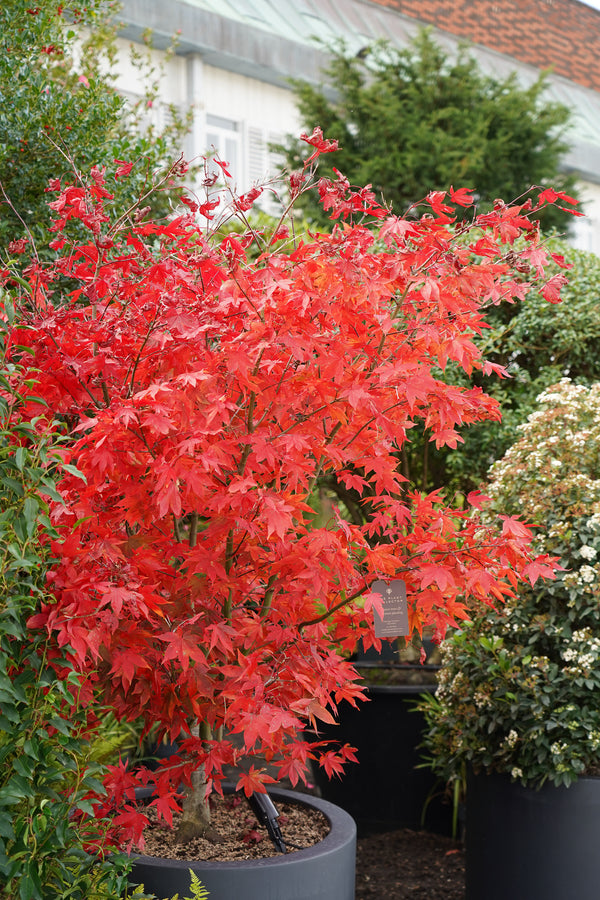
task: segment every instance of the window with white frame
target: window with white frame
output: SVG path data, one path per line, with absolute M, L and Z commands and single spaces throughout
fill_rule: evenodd
M 241 164 L 242 160 L 241 145 L 241 132 L 239 123 L 227 118 L 211 114 L 206 115 L 205 151 L 212 156 L 217 156 L 220 161 L 228 164 L 227 169 L 231 173 L 234 184 L 241 185 L 243 174 Z
M 282 193 L 281 172 L 284 162 L 283 157 L 272 150 L 271 145 L 282 143 L 283 135 L 255 126 L 249 126 L 247 130 L 247 156 L 249 183 L 253 185 L 265 186 L 265 190 L 259 204 L 262 209 L 275 215 L 279 213 L 280 205 L 278 198 Z
M 265 211 L 275 215 L 279 214 L 282 185 L 279 178 L 283 164 L 283 158 L 271 150 L 271 145 L 281 143 L 283 138 L 281 134 L 259 126 L 240 122 L 212 114 L 207 114 L 204 139 L 205 153 L 209 156 L 217 156 L 220 161 L 228 164 L 227 169 L 232 175 L 232 186 L 240 193 L 248 191 L 252 186 L 264 186 L 264 191 L 257 205 Z M 216 171 L 221 179 L 222 171 Z M 275 179 L 272 184 L 268 186 L 268 182 Z

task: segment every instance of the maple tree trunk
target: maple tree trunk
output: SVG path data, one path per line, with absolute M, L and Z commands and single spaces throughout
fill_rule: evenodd
M 186 843 L 197 837 L 207 837 L 212 838 L 213 829 L 211 823 L 208 802 L 205 796 L 205 779 L 204 766 L 193 772 L 191 788 L 185 797 L 182 807 L 182 817 L 176 833 L 177 841 Z
M 218 836 L 211 823 L 210 810 L 206 792 L 206 784 L 205 767 L 202 765 L 193 772 L 191 779 L 191 787 L 186 793 L 182 806 L 182 816 L 176 834 L 177 842 L 186 843 L 198 837 L 205 837 L 211 840 L 218 840 Z M 204 729 L 199 725 L 191 730 L 198 736 L 205 737 Z

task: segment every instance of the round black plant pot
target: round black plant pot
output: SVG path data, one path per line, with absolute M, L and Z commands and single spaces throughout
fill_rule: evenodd
M 416 768 L 422 761 L 419 745 L 423 739 L 425 720 L 422 713 L 413 709 L 420 694 L 436 691 L 433 684 L 369 684 L 367 688 L 368 701 L 356 707 L 344 702 L 339 706 L 337 726 L 319 722 L 319 739 L 327 739 L 349 744 L 357 748 L 358 764 L 348 763 L 341 778 L 328 779 L 321 767 L 315 767 L 315 776 L 322 796 L 346 810 L 356 820 L 359 836 L 406 827 L 417 830 L 424 826 L 429 831 L 451 835 L 452 808 L 442 795 L 442 787 L 428 768 Z
M 190 869 L 196 874 L 210 894 L 211 900 L 325 900 L 355 900 L 356 825 L 348 813 L 321 798 L 281 789 L 273 789 L 268 792 L 274 802 L 293 802 L 321 811 L 330 822 L 330 832 L 322 841 L 312 847 L 269 858 L 225 862 L 174 860 L 138 855 L 133 858 L 133 865 L 129 878 L 130 884 L 143 884 L 147 892 L 152 892 L 160 898 L 173 896 L 178 891 L 180 898 L 190 897 Z
M 547 784 L 538 790 L 524 787 L 503 775 L 469 774 L 467 782 L 466 822 L 466 900 L 572 900 L 596 900 L 600 895 L 600 854 L 598 850 L 598 836 L 600 832 L 600 778 L 584 777 L 568 787 Z

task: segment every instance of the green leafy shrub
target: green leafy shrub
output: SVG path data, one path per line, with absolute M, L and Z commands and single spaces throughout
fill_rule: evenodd
M 335 166 L 355 184 L 372 184 L 377 196 L 392 204 L 394 213 L 403 216 L 408 208 L 431 190 L 445 190 L 449 184 L 476 189 L 480 209 L 489 209 L 496 198 L 516 199 L 536 183 L 571 192 L 575 179 L 560 172 L 560 162 L 569 145 L 564 139 L 571 112 L 564 105 L 550 101 L 544 95 L 548 81 L 544 74 L 528 88 L 520 87 L 515 72 L 502 80 L 485 74 L 466 46 L 453 59 L 434 41 L 428 29 L 423 29 L 409 46 L 400 51 L 384 41 L 368 45 L 357 55 L 342 44 L 331 48 L 331 62 L 323 74 L 323 85 L 314 86 L 307 81 L 295 81 L 296 99 L 302 125 L 309 132 L 317 123 L 329 137 L 339 140 L 340 148 L 333 158 L 320 163 L 321 174 L 330 178 Z M 288 165 L 298 169 L 302 151 L 299 142 L 290 136 L 283 149 Z M 543 213 L 544 227 L 565 227 L 569 221 L 563 210 L 555 209 Z M 316 201 L 307 195 L 302 205 L 314 222 L 328 224 Z
M 27 621 L 38 608 L 46 593 L 46 575 L 50 562 L 46 548 L 46 537 L 53 531 L 46 514 L 46 498 L 58 499 L 54 479 L 61 467 L 57 446 L 38 434 L 35 421 L 19 420 L 20 397 L 11 387 L 15 369 L 4 361 L 5 333 L 0 330 L 0 896 L 9 900 L 90 900 L 99 896 L 119 897 L 125 886 L 122 866 L 117 858 L 110 862 L 100 862 L 93 850 L 102 844 L 104 822 L 89 823 L 93 810 L 87 795 L 102 788 L 100 766 L 89 761 L 90 747 L 86 738 L 87 714 L 78 700 L 83 686 L 81 676 L 70 670 L 64 657 L 51 650 L 43 634 L 29 632 Z
M 179 157 L 188 120 L 171 107 L 172 125 L 162 130 L 141 128 L 146 104 L 156 101 L 158 72 L 154 73 L 141 52 L 135 60 L 148 94 L 140 108 L 130 108 L 115 89 L 113 73 L 116 52 L 115 43 L 119 4 L 102 0 L 91 0 L 78 10 L 69 9 L 61 0 L 47 0 L 37 5 L 24 0 L 4 0 L 0 6 L 0 95 L 11 100 L 0 106 L 0 245 L 5 246 L 12 240 L 32 239 L 39 252 L 53 235 L 48 233 L 51 220 L 46 190 L 50 179 L 57 180 L 76 171 L 88 172 L 93 165 L 112 165 L 115 159 L 125 159 L 136 163 L 129 177 L 116 179 L 110 187 L 120 210 L 126 209 L 153 181 L 153 173 Z M 169 212 L 168 194 L 165 190 L 148 201 L 155 215 Z
M 507 368 L 510 378 L 501 380 L 475 377 L 475 382 L 499 401 L 503 421 L 478 424 L 464 433 L 465 442 L 453 454 L 437 454 L 436 485 L 447 484 L 465 491 L 478 487 L 485 479 L 488 468 L 519 438 L 518 428 L 536 408 L 536 399 L 541 392 L 565 376 L 575 382 L 588 385 L 600 379 L 600 356 L 597 349 L 600 336 L 600 258 L 595 254 L 573 248 L 563 239 L 555 236 L 546 239 L 546 246 L 569 264 L 568 281 L 561 292 L 562 303 L 549 305 L 535 289 L 529 294 L 526 303 L 491 310 L 488 318 L 491 328 L 480 338 L 475 339 L 488 359 Z M 561 271 L 556 263 L 552 263 L 555 272 Z
M 524 589 L 501 610 L 478 617 L 442 645 L 443 663 L 437 695 L 421 703 L 430 727 L 425 746 L 433 769 L 448 781 L 462 779 L 467 765 L 477 770 L 504 772 L 528 785 L 539 785 L 546 781 L 567 785 L 579 776 L 600 771 L 600 605 L 598 601 L 600 581 L 600 384 L 584 387 L 565 378 L 539 396 L 539 407 L 521 428 L 521 437 L 492 468 L 489 490 L 494 510 L 509 516 L 517 513 L 537 526 L 537 551 L 558 556 L 563 567 L 555 579 Z

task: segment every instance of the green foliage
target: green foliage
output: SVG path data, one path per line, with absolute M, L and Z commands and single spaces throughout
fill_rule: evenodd
M 398 50 L 385 43 L 375 43 L 352 57 L 343 44 L 333 47 L 331 63 L 324 72 L 326 86 L 315 87 L 304 81 L 293 82 L 300 116 L 308 134 L 318 124 L 327 138 L 340 140 L 340 151 L 319 163 L 322 174 L 330 177 L 333 165 L 356 184 L 370 183 L 399 216 L 433 190 L 445 190 L 449 186 L 475 188 L 481 210 L 488 209 L 496 197 L 517 198 L 534 184 L 572 190 L 573 178 L 558 174 L 561 158 L 567 148 L 562 134 L 571 114 L 564 105 L 542 100 L 547 81 L 543 75 L 529 88 L 521 88 L 514 74 L 501 80 L 485 75 L 464 46 L 453 60 L 434 41 L 425 29 L 406 50 Z M 299 168 L 300 145 L 290 137 L 282 149 L 289 165 Z M 544 226 L 564 226 L 569 217 L 555 209 L 542 218 Z M 327 222 L 316 202 L 307 196 L 303 206 L 314 222 Z
M 562 303 L 550 304 L 535 290 L 531 291 L 525 302 L 511 307 L 491 309 L 488 320 L 492 326 L 481 339 L 476 339 L 487 359 L 506 368 L 511 378 L 501 380 L 476 376 L 474 381 L 499 402 L 503 421 L 477 424 L 464 433 L 465 443 L 454 452 L 432 454 L 439 468 L 432 473 L 435 486 L 445 484 L 466 491 L 477 487 L 485 480 L 488 469 L 517 439 L 519 427 L 535 409 L 538 395 L 563 377 L 588 385 L 600 379 L 600 356 L 597 349 L 600 336 L 600 258 L 592 253 L 574 249 L 556 235 L 545 242 L 551 252 L 563 257 L 573 267 L 565 271 L 569 282 L 561 289 Z M 563 271 L 555 262 L 547 268 L 550 275 Z M 422 444 L 416 444 L 414 466 L 423 450 Z
M 600 608 L 597 600 L 600 583 L 600 383 L 586 389 L 565 379 L 542 394 L 539 407 L 521 430 L 522 437 L 493 468 L 489 492 L 495 510 L 510 515 L 518 513 L 538 525 L 537 550 L 559 556 L 563 568 L 556 579 L 519 590 L 518 597 L 503 610 L 478 617 L 445 643 L 437 697 L 422 704 L 429 725 L 426 746 L 433 769 L 448 780 L 460 780 L 468 764 L 476 770 L 504 772 L 530 786 L 548 781 L 567 785 L 582 774 L 600 772 Z
M 184 898 L 180 898 L 178 893 L 169 898 L 164 898 L 164 900 L 209 900 L 210 892 L 204 886 L 202 882 L 193 870 L 189 868 L 190 880 L 190 895 Z M 142 888 L 136 888 L 133 894 L 129 895 L 132 900 L 147 900 L 147 898 L 153 898 L 156 900 L 156 895 L 147 895 Z
M 102 837 L 103 822 L 90 830 L 79 816 L 92 813 L 87 794 L 99 787 L 100 768 L 88 762 L 89 748 L 83 734 L 86 716 L 77 702 L 82 680 L 55 651 L 51 659 L 43 635 L 29 632 L 27 622 L 45 597 L 48 564 L 47 537 L 53 532 L 47 517 L 46 498 L 56 496 L 54 477 L 59 463 L 54 446 L 37 432 L 36 422 L 18 420 L 20 397 L 11 388 L 14 368 L 4 363 L 4 332 L 0 333 L 0 848 L 0 897 L 10 900 L 87 900 L 102 896 L 119 896 L 125 884 L 120 860 L 102 863 L 84 846 Z
M 196 874 L 190 869 L 191 883 L 190 890 L 191 888 L 191 896 L 190 900 L 207 900 L 209 893 L 204 886 Z
M 90 760 L 98 764 L 111 763 L 120 758 L 127 758 L 132 759 L 138 757 L 141 752 L 141 736 L 142 728 L 140 724 L 133 722 L 119 722 L 112 711 L 103 712 L 102 716 L 97 728 L 97 732 L 91 739 L 88 753 Z
M 5 0 L 0 6 L 0 184 L 0 245 L 30 235 L 39 249 L 45 245 L 50 218 L 45 191 L 50 178 L 59 179 L 75 170 L 88 172 L 93 165 L 111 164 L 115 158 L 135 162 L 132 176 L 115 182 L 114 190 L 120 210 L 142 194 L 157 168 L 180 156 L 186 121 L 176 117 L 172 126 L 161 133 L 150 130 L 141 135 L 139 125 L 142 110 L 128 110 L 123 99 L 115 91 L 110 73 L 114 60 L 117 4 L 93 0 L 69 19 L 60 0 L 48 0 L 36 6 L 25 0 Z M 147 67 L 142 55 L 137 60 L 146 76 L 150 101 L 156 96 L 155 74 Z M 168 210 L 168 198 L 162 194 L 155 212 Z

